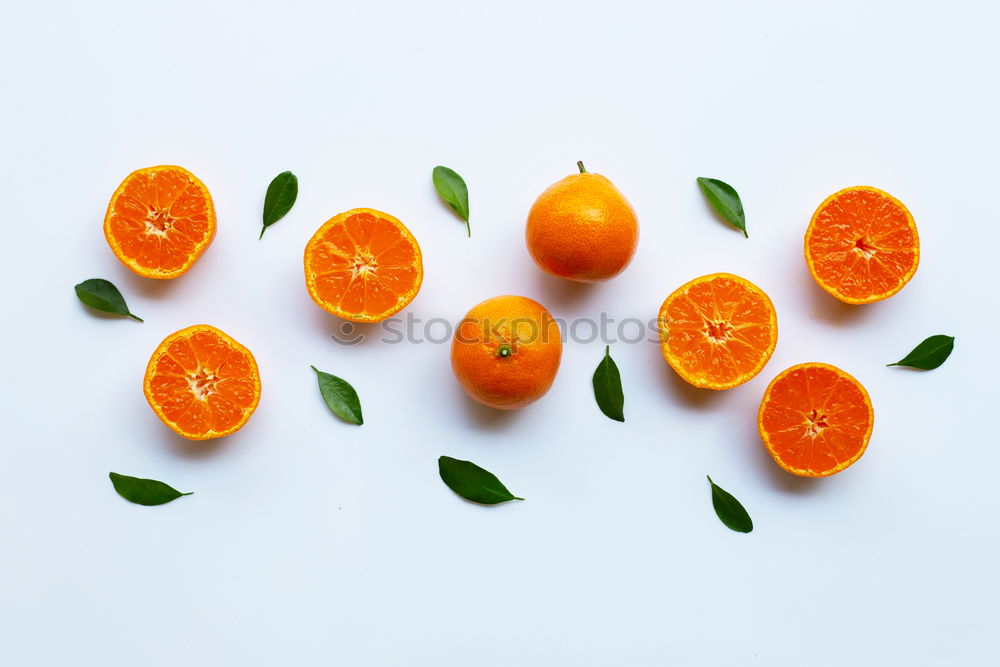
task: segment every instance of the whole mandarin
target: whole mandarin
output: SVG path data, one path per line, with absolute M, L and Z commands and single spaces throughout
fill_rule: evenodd
M 545 271 L 558 277 L 581 282 L 597 282 L 610 279 L 622 272 L 631 261 L 638 243 L 638 221 L 635 211 L 621 192 L 604 176 L 586 171 L 581 161 L 577 163 L 581 173 L 571 175 L 552 185 L 539 196 L 529 212 L 526 229 L 526 244 L 533 259 Z
M 521 408 L 541 398 L 550 388 L 560 365 L 562 342 L 558 325 L 547 309 L 528 297 L 505 295 L 486 300 L 473 307 L 456 328 L 451 350 L 452 369 L 458 381 L 469 396 L 484 405 L 503 410 Z

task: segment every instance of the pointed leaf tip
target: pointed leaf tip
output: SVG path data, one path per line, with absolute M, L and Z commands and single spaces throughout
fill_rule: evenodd
M 467 224 L 467 235 L 471 237 L 471 227 L 469 221 L 470 213 L 468 188 L 463 178 L 456 171 L 444 166 L 437 166 L 433 169 L 432 176 L 433 183 L 440 198 Z
M 698 177 L 696 182 L 713 210 L 729 224 L 739 230 L 748 238 L 744 209 L 739 195 L 733 187 L 718 179 Z
M 486 505 L 493 505 L 515 500 L 523 501 L 524 498 L 513 495 L 494 474 L 469 461 L 461 460 L 446 456 L 440 456 L 438 460 L 439 468 L 439 474 L 443 482 L 454 492 L 467 500 Z
M 140 478 L 110 472 L 109 477 L 117 493 L 130 502 L 147 506 L 161 505 L 172 501 L 182 496 L 192 495 L 193 492 L 180 492 L 165 483 L 156 480 Z
M 744 533 L 750 533 L 753 529 L 753 523 L 749 515 L 741 503 L 732 495 L 714 483 L 710 476 L 706 475 L 711 487 L 713 508 L 721 522 L 733 531 Z
M 316 374 L 319 388 L 324 401 L 332 412 L 345 421 L 357 425 L 362 425 L 364 421 L 358 394 L 350 383 L 336 376 L 319 370 L 314 366 L 310 366 Z
M 932 370 L 942 365 L 948 358 L 953 351 L 955 338 L 947 335 L 934 335 L 927 338 L 919 344 L 901 360 L 887 365 L 892 366 L 905 366 L 925 370 Z
M 610 355 L 610 346 L 607 344 L 604 356 L 595 371 L 592 380 L 595 399 L 602 413 L 611 419 L 621 422 L 625 421 L 623 410 L 624 404 L 624 398 L 619 369 Z
M 123 296 L 116 286 L 109 281 L 98 278 L 92 278 L 75 285 L 75 293 L 79 300 L 87 306 L 98 311 L 127 317 L 143 323 L 142 319 L 130 312 Z
M 263 224 L 259 238 L 261 239 L 267 227 L 279 221 L 291 210 L 297 198 L 298 190 L 298 179 L 291 171 L 286 171 L 277 175 L 270 183 L 266 192 L 262 216 Z

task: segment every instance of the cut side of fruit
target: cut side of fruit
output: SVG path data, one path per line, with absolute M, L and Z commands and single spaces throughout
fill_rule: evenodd
M 178 434 L 188 439 L 201 440 L 220 437 L 235 432 L 245 424 L 260 402 L 261 384 L 257 364 L 249 350 L 221 331 L 208 325 L 195 325 L 169 335 L 155 350 L 148 364 L 144 380 L 144 392 L 148 402 L 159 418 Z
M 202 182 L 183 167 L 165 165 L 140 169 L 130 174 L 112 196 L 104 221 L 105 236 L 114 254 L 132 271 L 145 277 L 164 279 L 174 278 L 186 272 L 203 253 L 213 239 L 216 231 L 216 218 L 211 196 Z
M 348 320 L 359 322 L 378 322 L 398 312 L 411 302 L 419 290 L 423 275 L 421 252 L 415 238 L 399 220 L 385 213 L 372 209 L 353 209 L 334 217 L 321 226 L 306 246 L 304 260 L 307 289 L 315 302 L 326 311 Z
M 663 354 L 670 366 L 687 382 L 697 387 L 721 390 L 737 386 L 755 377 L 771 357 L 777 342 L 777 318 L 772 302 L 760 288 L 746 280 L 732 274 L 718 273 L 700 277 L 681 286 L 666 299 L 661 307 L 658 320 Z
M 780 467 L 793 474 L 806 477 L 823 477 L 837 473 L 857 461 L 865 451 L 873 429 L 874 413 L 870 398 L 864 387 L 853 377 L 836 367 L 820 363 L 806 363 L 789 368 L 777 376 L 766 389 L 758 414 L 758 428 L 765 447 Z
M 823 289 L 841 301 L 852 304 L 868 303 L 888 298 L 902 289 L 915 273 L 919 262 L 919 239 L 913 217 L 902 203 L 887 193 L 869 186 L 855 186 L 840 191 L 827 198 L 813 215 L 805 237 L 805 256 L 810 273 Z

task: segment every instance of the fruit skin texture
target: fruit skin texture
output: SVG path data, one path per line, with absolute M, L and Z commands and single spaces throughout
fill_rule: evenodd
M 919 263 L 919 239 L 914 219 L 902 202 L 883 191 L 870 186 L 852 186 L 839 191 L 826 198 L 813 214 L 804 239 L 804 254 L 810 273 L 821 288 L 842 302 L 855 305 L 869 303 L 889 298 L 901 290 L 915 274 Z
M 529 212 L 526 229 L 526 244 L 531 255 L 540 268 L 552 275 L 579 282 L 596 282 L 608 280 L 622 272 L 632 260 L 638 241 L 638 221 L 635 211 L 621 192 L 603 175 L 592 173 L 581 173 L 568 176 L 549 187 L 537 199 Z
M 422 255 L 417 241 L 401 221 L 386 213 L 371 208 L 357 208 L 336 215 L 321 226 L 306 245 L 304 253 L 304 267 L 307 290 L 315 303 L 328 312 L 344 319 L 356 322 L 378 322 L 395 314 L 407 306 L 419 292 L 423 276 Z M 343 276 L 346 287 L 338 287 L 344 294 L 335 302 L 324 296 L 332 290 L 322 282 L 335 273 Z M 378 230 L 370 233 L 365 226 L 374 217 Z M 364 299 L 371 301 L 370 308 L 378 300 L 378 306 L 371 311 L 364 307 Z M 359 238 L 368 233 L 375 234 L 366 238 Z M 369 280 L 370 274 L 379 280 Z
M 861 383 L 843 370 L 825 363 L 811 362 L 790 367 L 774 378 L 764 392 L 757 419 L 759 433 L 767 450 L 781 468 L 797 476 L 817 478 L 833 475 L 852 465 L 864 454 L 874 427 L 874 411 L 869 395 Z M 807 448 L 814 461 L 817 453 L 827 462 L 820 466 L 806 466 L 800 457 Z
M 104 219 L 104 235 L 115 256 L 132 271 L 143 277 L 158 279 L 170 279 L 178 277 L 190 269 L 213 241 L 216 231 L 216 216 L 211 196 L 206 187 L 196 176 L 182 167 L 173 165 L 160 165 L 136 170 L 127 176 L 112 196 Z M 144 224 L 156 237 L 155 224 L 175 214 L 176 231 L 184 234 L 180 247 L 174 250 L 171 266 L 158 266 L 148 256 L 149 246 L 143 244 L 156 241 L 140 231 L 132 243 L 120 236 L 120 218 L 124 216 L 131 220 L 133 231 L 136 224 Z M 170 204 L 162 206 L 163 198 L 169 198 Z M 158 253 L 163 247 L 161 243 L 156 249 Z M 178 255 L 184 259 L 177 262 Z M 168 229 L 165 234 L 171 236 Z
M 261 397 L 261 382 L 258 366 L 250 350 L 217 328 L 199 323 L 168 335 L 154 351 L 146 368 L 143 384 L 144 394 L 151 408 L 162 421 L 179 435 L 191 440 L 207 440 L 231 434 L 244 426 L 258 405 Z M 220 415 L 216 418 L 224 423 L 217 430 L 212 423 L 206 430 L 192 430 L 186 417 L 177 415 L 188 406 L 198 407 L 197 414 L 203 417 L 209 411 Z M 194 388 L 199 376 L 204 377 L 205 372 L 216 379 L 207 379 L 208 384 L 216 383 L 217 390 L 201 397 L 196 396 Z M 197 338 L 197 349 L 192 344 L 192 338 Z
M 527 297 L 506 295 L 489 299 L 474 306 L 456 328 L 451 351 L 452 368 L 457 379 L 469 396 L 484 405 L 503 410 L 521 408 L 541 398 L 550 388 L 560 365 L 562 342 L 558 324 L 541 304 Z
M 663 357 L 681 378 L 696 387 L 723 390 L 745 383 L 757 375 L 770 359 L 776 346 L 778 334 L 776 311 L 767 294 L 753 283 L 733 274 L 717 273 L 699 277 L 679 287 L 662 303 L 658 319 Z

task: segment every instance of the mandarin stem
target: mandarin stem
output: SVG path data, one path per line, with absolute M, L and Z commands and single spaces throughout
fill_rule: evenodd
M 579 169 L 580 173 L 588 173 L 582 161 L 577 161 L 577 165 Z

